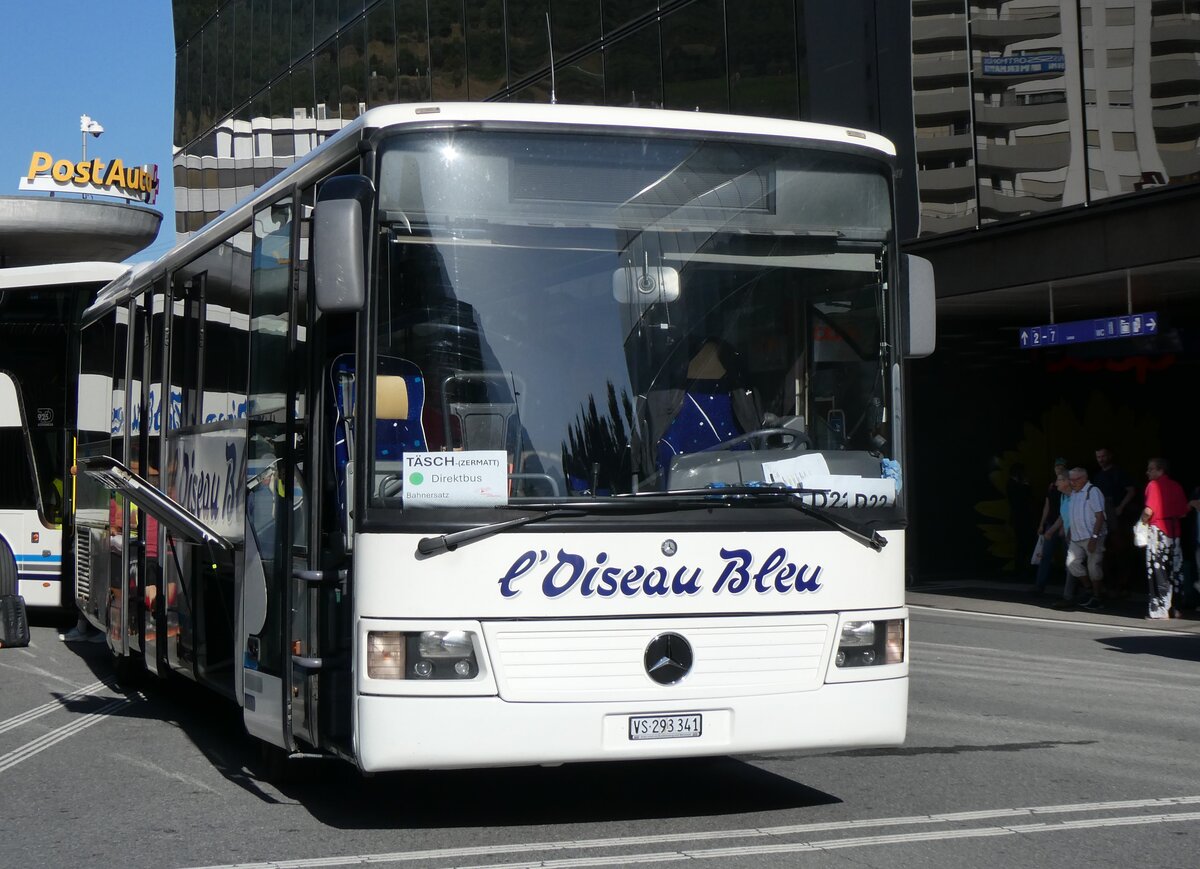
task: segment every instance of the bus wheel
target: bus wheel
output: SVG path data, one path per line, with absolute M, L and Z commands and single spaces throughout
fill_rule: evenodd
M 15 558 L 11 549 L 5 540 L 0 539 L 0 596 L 16 594 L 18 579 Z
M 296 763 L 292 760 L 288 751 L 268 742 L 255 738 L 259 748 L 259 764 L 261 775 L 264 781 L 277 786 L 283 786 L 294 782 L 297 777 Z
M 120 656 L 113 658 L 114 675 L 119 689 L 126 693 L 135 692 L 140 686 L 145 670 L 140 660 L 132 656 Z

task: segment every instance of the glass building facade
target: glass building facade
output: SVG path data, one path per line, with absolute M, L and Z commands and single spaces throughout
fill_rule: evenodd
M 607 0 L 174 0 L 177 55 L 174 175 L 178 231 L 184 238 L 372 106 L 401 101 L 484 100 L 550 101 L 552 41 L 555 97 L 561 103 L 643 106 L 762 115 L 838 124 L 882 133 L 898 145 L 898 229 L 909 250 L 934 261 L 939 295 L 939 352 L 911 366 L 915 527 L 909 553 L 923 572 L 1023 572 L 1014 540 L 1023 535 L 1005 498 L 1005 482 L 1015 464 L 1027 467 L 1036 489 L 1053 456 L 1089 465 L 1095 438 L 1103 437 L 1131 467 L 1147 455 L 1176 457 L 1184 480 L 1200 481 L 1200 465 L 1176 407 L 1200 375 L 1200 234 L 1200 40 L 1200 0 Z M 1018 334 L 1029 325 L 1132 313 L 1157 311 L 1163 320 L 1158 337 L 1031 352 L 1018 349 Z
M 834 14 L 813 0 L 341 0 L 176 0 L 175 183 L 178 233 L 191 233 L 370 107 L 394 102 L 479 100 L 550 101 L 552 84 L 557 102 L 727 112 L 838 123 L 898 136 L 904 153 L 911 152 L 907 51 L 891 56 L 896 68 L 881 76 L 876 48 L 877 31 L 908 30 L 908 12 L 885 0 L 858 5 L 847 28 L 845 13 Z M 888 108 L 899 100 L 898 127 L 886 131 Z
M 913 0 L 913 83 L 922 234 L 937 234 L 1037 215 L 1065 207 L 1092 204 L 1108 198 L 1200 180 L 1200 3 L 1195 0 Z

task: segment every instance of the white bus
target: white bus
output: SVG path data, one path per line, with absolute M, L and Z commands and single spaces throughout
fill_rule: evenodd
M 73 422 L 76 400 L 72 341 L 80 316 L 100 288 L 128 270 L 129 266 L 106 262 L 81 262 L 0 269 L 0 594 L 20 593 L 31 608 L 70 606 L 69 586 L 64 592 L 62 539 L 64 518 L 69 517 Z
M 874 134 L 807 123 L 639 109 L 475 103 L 374 108 L 148 269 L 110 285 L 83 318 L 80 373 L 112 407 L 80 411 L 78 524 L 79 604 L 123 662 L 187 676 L 237 699 L 248 732 L 282 751 L 332 753 L 372 771 L 670 757 L 899 744 L 906 735 L 909 617 L 905 607 L 904 358 L 933 350 L 933 288 L 927 264 L 900 258 L 894 227 L 893 146 Z

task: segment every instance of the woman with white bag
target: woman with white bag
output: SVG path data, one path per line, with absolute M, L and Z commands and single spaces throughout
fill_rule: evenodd
M 1167 475 L 1167 461 L 1156 456 L 1148 461 L 1146 473 L 1149 481 L 1145 491 L 1145 508 L 1134 529 L 1135 543 L 1145 549 L 1149 602 L 1148 619 L 1178 618 L 1182 615 L 1178 607 L 1182 600 L 1183 562 L 1180 542 L 1182 518 L 1187 515 L 1188 505 L 1182 486 Z

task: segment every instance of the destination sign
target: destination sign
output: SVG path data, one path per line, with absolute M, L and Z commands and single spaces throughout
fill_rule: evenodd
M 1121 316 L 1074 321 L 1056 324 L 1021 327 L 1018 334 L 1020 349 L 1029 349 L 1157 335 L 1159 323 L 1156 311 Z

